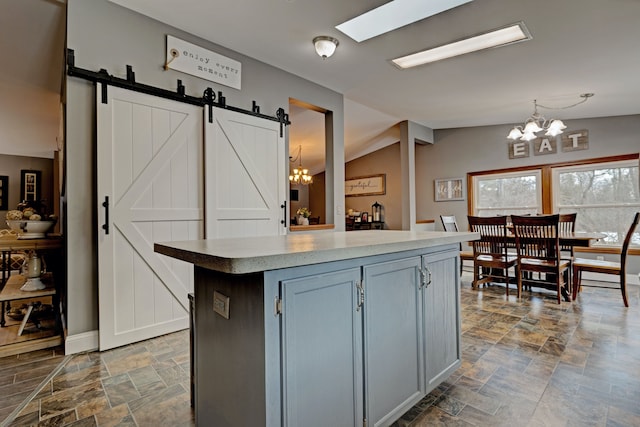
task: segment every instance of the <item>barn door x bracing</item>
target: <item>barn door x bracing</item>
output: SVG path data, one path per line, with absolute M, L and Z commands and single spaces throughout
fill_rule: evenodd
M 205 107 L 205 146 L 206 238 L 221 238 L 278 235 L 286 234 L 286 219 L 285 204 L 287 187 L 285 144 L 278 122 L 219 108 L 212 108 L 213 121 L 209 122 L 209 107 Z
M 204 236 L 203 188 L 202 107 L 195 106 L 109 86 L 107 103 L 102 103 L 101 84 L 97 84 L 97 123 L 98 145 L 97 152 L 99 220 L 98 238 L 100 349 L 103 350 L 188 328 L 188 293 L 193 290 L 193 271 L 191 265 L 153 252 L 153 242 L 199 239 Z

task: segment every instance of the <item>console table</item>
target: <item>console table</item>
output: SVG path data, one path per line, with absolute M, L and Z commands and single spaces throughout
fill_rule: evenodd
M 45 283 L 46 287 L 45 289 L 33 291 L 22 291 L 20 288 L 24 285 L 26 278 L 21 275 L 12 275 L 7 281 L 4 287 L 0 293 L 0 300 L 2 303 L 20 300 L 49 296 L 53 296 L 53 306 L 56 307 L 56 290 L 50 275 L 45 279 L 43 277 L 43 283 Z M 31 303 L 27 309 L 17 333 L 18 336 L 22 335 L 24 329 L 31 316 L 34 307 Z M 0 320 L 0 326 L 5 327 L 5 312 L 3 307 L 2 316 Z
M 19 285 L 17 290 L 26 296 L 19 298 L 13 298 L 13 293 L 10 279 L 13 279 L 10 275 L 11 268 L 10 263 L 12 253 L 34 250 L 39 252 L 46 251 L 58 250 L 62 248 L 62 240 L 61 236 L 57 235 L 42 239 L 17 239 L 15 235 L 5 235 L 0 238 L 0 250 L 2 253 L 2 278 L 0 284 L 0 299 L 1 303 L 0 326 L 5 326 L 5 313 L 9 308 L 10 301 L 19 299 L 44 296 L 38 291 L 33 291 L 25 292 L 19 290 Z M 54 263 L 49 263 L 50 271 Z

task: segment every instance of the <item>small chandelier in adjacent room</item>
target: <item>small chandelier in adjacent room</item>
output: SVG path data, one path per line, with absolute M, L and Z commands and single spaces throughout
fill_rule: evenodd
M 299 166 L 293 169 L 293 174 L 289 175 L 290 183 L 295 184 L 300 184 L 305 185 L 312 184 L 313 180 L 311 175 L 309 175 L 309 170 L 302 167 L 301 152 L 303 146 L 299 145 L 298 154 L 293 160 L 290 156 L 290 163 L 299 162 Z
M 318 55 L 325 59 L 332 56 L 336 49 L 339 44 L 338 40 L 332 37 L 328 36 L 318 36 L 313 39 L 313 43 L 316 51 Z
M 538 107 L 548 109 L 565 109 L 573 107 L 585 102 L 595 94 L 591 93 L 585 93 L 580 95 L 582 100 L 574 104 L 568 106 L 555 108 L 553 107 L 547 107 L 539 104 L 534 99 L 534 112 L 525 122 L 523 126 L 515 126 L 510 132 L 507 138 L 513 140 L 519 139 L 525 141 L 529 141 L 538 137 L 537 133 L 543 131 L 545 136 L 556 136 L 563 133 L 567 126 L 559 119 L 546 120 L 545 117 L 538 113 Z

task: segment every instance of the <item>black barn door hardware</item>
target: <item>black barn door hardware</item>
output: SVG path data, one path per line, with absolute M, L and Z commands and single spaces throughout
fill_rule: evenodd
M 177 88 L 176 92 L 136 82 L 132 65 L 126 65 L 127 79 L 111 76 L 105 68 L 97 72 L 76 67 L 74 49 L 67 49 L 67 72 L 69 76 L 81 78 L 97 83 L 102 83 L 102 102 L 107 103 L 107 85 L 115 86 L 134 91 L 199 106 L 208 105 L 258 117 L 280 123 L 280 136 L 283 137 L 283 127 L 291 124 L 288 115 L 282 107 L 278 109 L 275 117 L 260 113 L 260 108 L 254 100 L 251 111 L 225 104 L 227 99 L 220 90 L 215 94 L 212 88 L 207 88 L 201 98 L 185 95 L 185 87 L 181 80 L 177 79 Z M 213 120 L 212 114 L 210 110 L 209 121 Z

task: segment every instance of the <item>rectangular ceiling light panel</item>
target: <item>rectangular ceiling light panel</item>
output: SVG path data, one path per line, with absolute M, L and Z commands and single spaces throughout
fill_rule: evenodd
M 510 26 L 444 45 L 391 60 L 399 68 L 409 68 L 444 59 L 490 48 L 502 46 L 521 41 L 531 40 L 531 36 L 523 22 L 519 22 Z
M 473 0 L 394 0 L 381 6 L 336 26 L 337 29 L 358 42 L 366 40 L 426 18 L 469 2 Z

